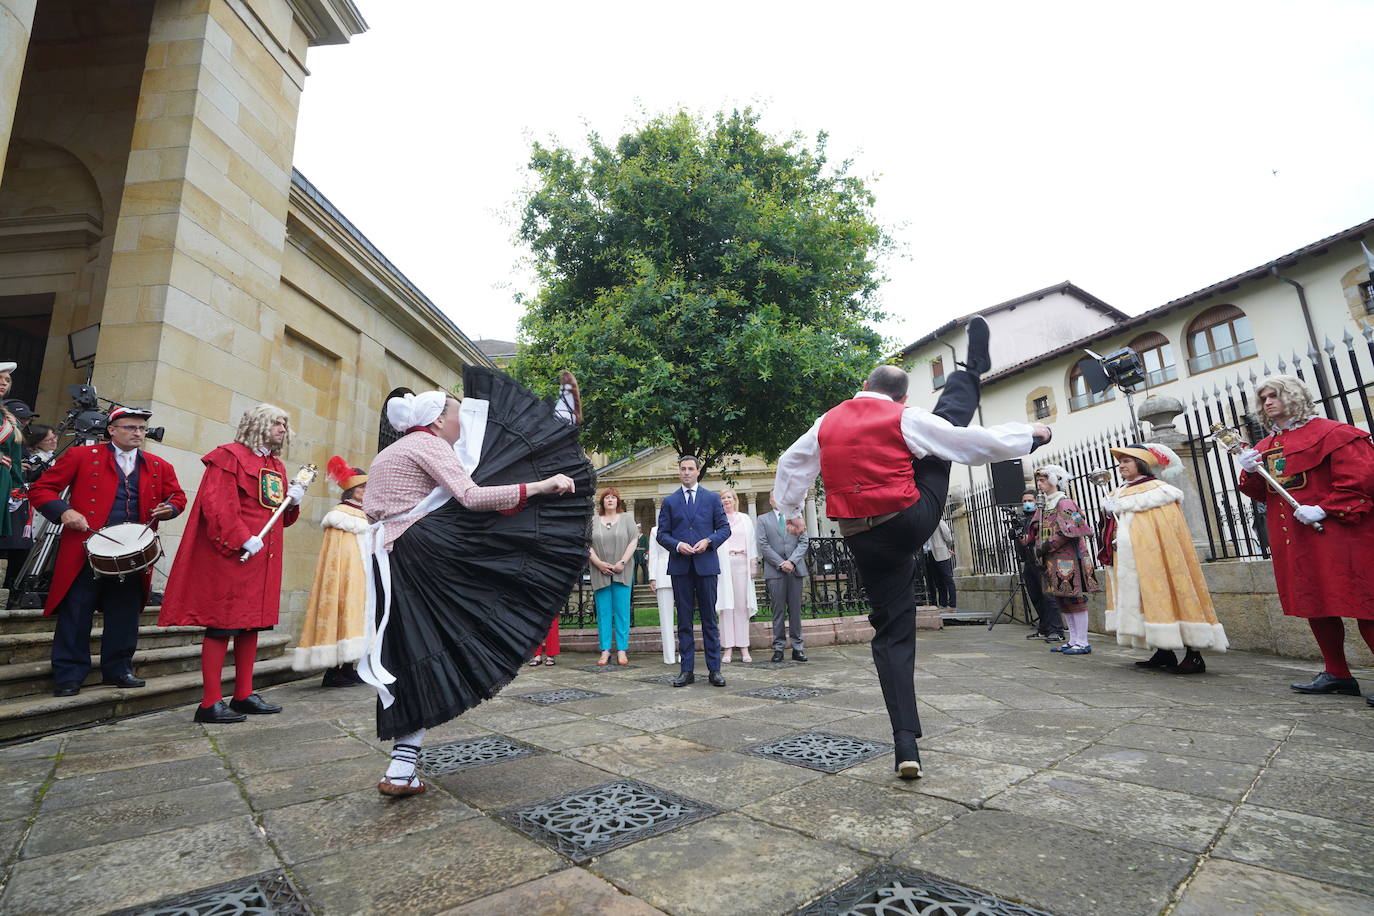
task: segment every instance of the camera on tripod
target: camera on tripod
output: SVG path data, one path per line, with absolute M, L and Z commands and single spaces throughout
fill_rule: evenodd
M 59 436 L 65 433 L 72 433 L 78 438 L 92 438 L 103 437 L 109 422 L 109 411 L 123 405 L 118 402 L 99 397 L 94 386 L 90 384 L 69 385 L 68 391 L 73 400 L 73 406 L 67 413 L 59 427 Z M 147 430 L 145 437 L 161 443 L 165 434 L 165 427 L 154 427 Z M 102 401 L 109 407 L 101 409 Z

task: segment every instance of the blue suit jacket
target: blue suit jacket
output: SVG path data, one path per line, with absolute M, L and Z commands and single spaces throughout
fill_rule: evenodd
M 697 485 L 693 511 L 689 515 L 681 486 L 664 499 L 658 519 L 658 542 L 669 552 L 668 575 L 681 575 L 692 571 L 699 575 L 720 575 L 720 565 L 717 550 L 730 536 L 731 530 L 718 495 Z M 679 542 L 694 544 L 704 538 L 711 541 L 708 551 L 698 555 L 685 556 L 677 552 Z

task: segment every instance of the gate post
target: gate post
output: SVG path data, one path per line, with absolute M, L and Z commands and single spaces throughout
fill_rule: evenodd
M 1206 534 L 1205 507 L 1191 464 L 1191 455 L 1186 436 L 1175 427 L 1174 421 L 1185 409 L 1183 403 L 1175 398 L 1164 396 L 1150 396 L 1143 403 L 1139 411 L 1139 419 L 1150 424 L 1152 441 L 1168 446 L 1179 455 L 1183 472 L 1177 479 L 1169 482 L 1184 492 L 1182 510 L 1190 532 L 1194 546 L 1200 555 L 1206 556 L 1209 546 Z

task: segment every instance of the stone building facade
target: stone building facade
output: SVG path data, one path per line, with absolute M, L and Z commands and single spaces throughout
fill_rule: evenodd
M 189 493 L 201 479 L 200 455 L 231 438 L 240 413 L 260 400 L 279 404 L 290 413 L 297 436 L 287 468 L 339 454 L 364 467 L 375 453 L 381 402 L 393 388 L 457 387 L 463 365 L 491 362 L 293 166 L 293 148 L 310 47 L 345 42 L 366 27 L 350 0 L 0 0 L 0 151 L 6 152 L 0 198 L 0 356 L 20 362 L 15 395 L 30 399 L 46 421 L 60 419 L 71 405 L 67 386 L 90 379 L 104 398 L 151 407 L 167 438 L 151 448 L 173 463 Z M 285 626 L 295 628 L 320 543 L 317 523 L 337 497 L 322 477 L 305 501 L 303 519 L 287 542 Z M 95 340 L 93 363 L 73 366 L 68 335 L 85 330 L 76 341 Z M 174 553 L 181 525 L 171 524 L 163 544 Z

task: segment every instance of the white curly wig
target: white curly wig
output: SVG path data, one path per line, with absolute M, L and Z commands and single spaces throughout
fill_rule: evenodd
M 1071 479 L 1071 475 L 1068 470 L 1057 464 L 1048 464 L 1036 468 L 1034 473 L 1036 477 L 1046 477 L 1061 491 L 1066 490 L 1068 484 Z
M 1299 420 L 1305 420 L 1317 415 L 1315 403 L 1310 391 L 1301 379 L 1288 375 L 1275 375 L 1263 379 L 1256 387 L 1257 401 L 1260 392 L 1266 389 L 1272 389 L 1277 396 L 1288 418 Z M 1260 420 L 1272 429 L 1273 425 L 1260 409 Z
M 289 447 L 292 436 L 288 414 L 284 409 L 268 403 L 261 403 L 242 414 L 234 440 L 251 449 L 268 448 L 274 454 L 280 455 L 285 453 Z M 282 442 L 279 446 L 270 445 L 269 438 L 271 427 L 278 418 L 287 419 L 287 430 Z

